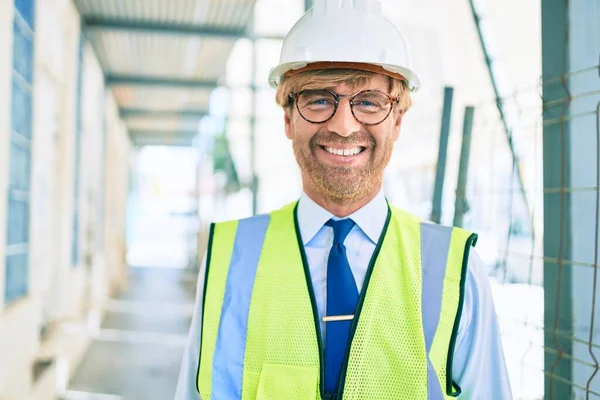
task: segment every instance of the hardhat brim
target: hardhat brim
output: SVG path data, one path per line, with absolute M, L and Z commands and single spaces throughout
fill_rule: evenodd
M 315 70 L 339 68 L 353 69 L 362 70 L 379 73 L 389 76 L 396 79 L 406 80 L 411 91 L 416 91 L 420 86 L 420 81 L 414 72 L 406 68 L 394 65 L 385 64 L 365 63 L 349 62 L 334 60 L 322 60 L 324 61 L 298 62 L 290 62 L 281 64 L 272 69 L 269 75 L 269 83 L 271 87 L 276 88 L 280 85 L 283 79 L 290 71 L 307 70 Z M 316 68 L 310 68 L 310 65 L 314 65 Z

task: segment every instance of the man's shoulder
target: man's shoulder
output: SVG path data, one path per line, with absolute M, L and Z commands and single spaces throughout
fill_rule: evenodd
M 401 223 L 411 223 L 420 225 L 426 229 L 434 231 L 444 231 L 449 233 L 453 231 L 461 234 L 467 238 L 474 235 L 473 240 L 477 241 L 477 234 L 466 229 L 460 227 L 449 225 L 440 224 L 427 219 L 422 218 L 418 216 L 393 205 L 389 203 L 389 206 L 393 216 Z
M 279 216 L 283 214 L 293 215 L 297 202 L 295 201 L 284 206 L 278 209 L 273 210 L 267 213 L 263 213 L 243 218 L 226 220 L 213 222 L 211 225 L 216 226 L 235 226 L 241 224 L 251 224 L 271 219 L 274 216 Z

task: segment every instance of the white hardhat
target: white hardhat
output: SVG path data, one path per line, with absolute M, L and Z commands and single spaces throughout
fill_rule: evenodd
M 408 50 L 403 37 L 394 25 L 382 15 L 382 8 L 379 0 L 314 0 L 314 5 L 295 24 L 284 39 L 280 57 L 280 63 L 269 73 L 269 84 L 275 88 L 280 84 L 284 75 L 312 69 L 339 68 L 363 69 L 388 75 L 400 79 L 406 80 L 412 90 L 417 90 L 421 83 L 410 67 Z

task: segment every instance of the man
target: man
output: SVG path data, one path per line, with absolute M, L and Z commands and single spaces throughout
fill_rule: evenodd
M 291 141 L 302 174 L 303 194 L 299 201 L 266 215 L 212 225 L 205 265 L 200 274 L 196 306 L 175 399 L 193 399 L 415 399 L 511 399 L 511 395 L 490 288 L 483 265 L 472 249 L 477 236 L 461 229 L 430 224 L 387 204 L 382 189 L 383 174 L 399 134 L 403 115 L 411 105 L 409 90 L 420 86 L 415 73 L 410 69 L 403 40 L 393 25 L 382 16 L 379 0 L 318 0 L 285 37 L 279 65 L 273 69 L 268 80 L 277 88 L 277 100 L 284 110 L 285 133 Z

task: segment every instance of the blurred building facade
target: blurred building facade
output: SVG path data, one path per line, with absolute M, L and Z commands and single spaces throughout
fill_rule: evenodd
M 75 366 L 86 345 L 85 335 L 74 335 L 67 340 L 56 341 L 58 324 L 62 322 L 85 320 L 101 311 L 102 300 L 125 285 L 125 207 L 128 190 L 128 174 L 131 143 L 120 117 L 113 95 L 105 86 L 103 73 L 93 49 L 81 36 L 81 17 L 72 1 L 4 1 L 0 4 L 0 205 L 0 255 L 0 282 L 0 397 L 12 399 L 53 398 L 60 365 Z M 55 361 L 36 382 L 37 370 L 48 360 Z
M 9 0 L 0 2 L 0 228 L 0 289 L 0 399 L 53 399 L 57 380 L 66 384 L 103 316 L 105 301 L 127 285 L 127 245 L 141 242 L 132 232 L 144 230 L 156 215 L 142 213 L 144 190 L 152 191 L 144 177 L 160 169 L 161 154 L 171 145 L 186 146 L 195 159 L 195 204 L 184 211 L 194 214 L 192 258 L 183 263 L 196 269 L 204 253 L 208 223 L 267 212 L 297 199 L 301 192 L 300 174 L 283 128 L 283 112 L 274 102 L 275 91 L 267 85 L 268 70 L 277 63 L 283 36 L 311 2 L 304 0 L 237 0 L 227 5 L 216 0 L 191 2 L 154 0 L 146 2 L 90 0 Z M 600 101 L 598 71 L 600 5 L 596 0 L 560 1 L 479 0 L 382 0 L 388 17 L 405 33 L 423 88 L 412 96 L 414 105 L 405 118 L 393 158 L 386 172 L 385 191 L 390 202 L 428 220 L 433 215 L 435 186 L 442 191 L 441 223 L 453 224 L 457 194 L 469 203 L 461 225 L 480 234 L 477 250 L 489 268 L 515 398 L 536 399 L 549 396 L 548 379 L 566 382 L 575 395 L 600 393 L 593 374 L 600 368 L 591 349 L 599 342 L 588 314 L 596 314 L 590 273 L 599 266 L 592 253 L 593 232 L 598 219 L 590 197 L 575 203 L 572 235 L 562 234 L 566 225 L 553 226 L 560 213 L 557 204 L 548 203 L 548 194 L 599 193 L 594 181 L 597 171 L 588 167 L 598 156 L 592 141 Z M 457 193 L 466 109 L 474 107 L 470 156 L 465 193 Z M 581 132 L 572 165 L 560 160 L 560 145 L 552 152 L 547 143 L 559 143 L 572 132 Z M 562 273 L 546 274 L 564 263 L 586 272 L 565 277 L 569 300 L 552 301 L 560 292 Z M 578 254 L 550 256 L 543 237 L 552 237 L 553 246 L 572 239 Z M 443 125 L 449 125 L 445 173 L 436 181 Z M 569 40 L 558 49 L 548 27 L 560 20 Z M 562 174 L 586 178 L 550 185 L 548 177 Z M 129 262 L 145 252 L 156 245 L 129 248 Z M 561 351 L 576 342 L 578 356 Z M 85 22 L 102 26 L 105 31 L 85 29 Z M 568 346 L 555 338 L 560 334 L 568 338 Z M 546 114 L 553 107 L 565 107 L 553 115 Z M 444 119 L 443 110 L 450 107 L 449 118 Z

